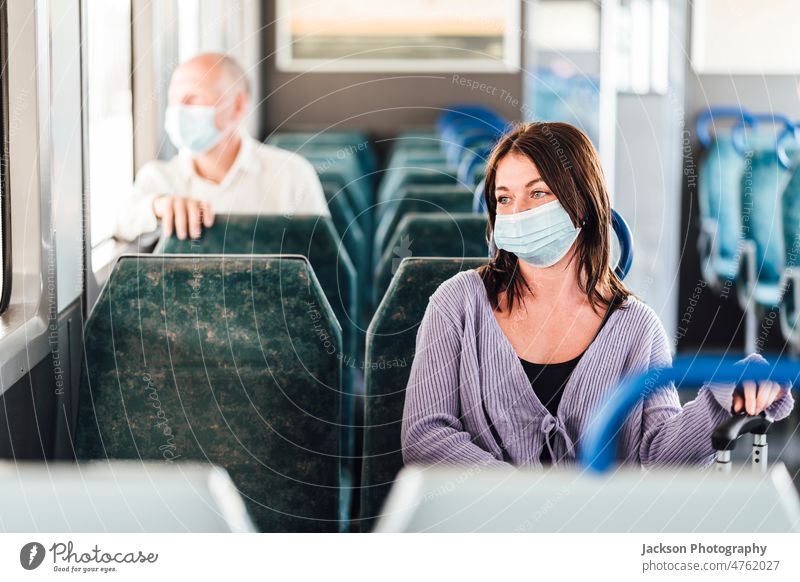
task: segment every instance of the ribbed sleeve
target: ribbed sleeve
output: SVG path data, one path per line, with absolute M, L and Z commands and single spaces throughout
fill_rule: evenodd
M 459 389 L 459 358 L 462 332 L 435 307 L 433 301 L 429 303 L 417 334 L 417 349 L 411 369 L 407 387 L 401 435 L 404 461 L 410 463 L 433 464 L 438 463 L 507 465 L 472 442 L 472 436 L 465 431 L 460 420 Z
M 789 415 L 794 405 L 794 399 L 789 390 L 785 395 L 771 404 L 765 411 L 766 416 L 772 420 L 779 420 L 784 418 Z M 733 393 L 736 386 L 730 384 L 707 383 L 705 388 L 710 391 L 718 403 L 726 410 L 732 410 Z M 736 364 L 741 365 L 752 361 L 756 361 L 765 364 L 769 363 L 762 355 L 753 352 Z

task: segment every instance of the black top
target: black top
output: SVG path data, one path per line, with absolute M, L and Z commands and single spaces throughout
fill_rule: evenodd
M 572 373 L 585 351 L 572 359 L 564 362 L 545 364 L 535 363 L 519 358 L 522 366 L 536 395 L 552 416 L 556 416 L 558 407 L 562 398 L 563 390 Z M 613 301 L 607 311 L 596 334 L 595 339 L 609 318 L 612 312 L 618 305 L 618 301 Z M 545 445 L 542 451 L 540 460 L 544 463 L 551 463 L 549 451 Z

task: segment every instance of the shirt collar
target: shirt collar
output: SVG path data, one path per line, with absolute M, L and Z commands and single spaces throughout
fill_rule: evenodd
M 231 167 L 228 171 L 223 180 L 215 186 L 223 187 L 230 183 L 239 171 L 251 173 L 256 173 L 260 171 L 257 153 L 257 144 L 244 127 L 239 130 L 241 141 L 240 149 Z M 181 166 L 185 175 L 190 178 L 203 179 L 196 173 L 191 156 L 188 152 L 180 151 L 179 155 L 181 162 Z

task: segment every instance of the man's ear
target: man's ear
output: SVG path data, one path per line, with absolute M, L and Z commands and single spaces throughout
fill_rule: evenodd
M 246 92 L 243 91 L 238 94 L 234 103 L 234 117 L 237 122 L 242 120 L 246 114 L 248 109 L 249 97 Z

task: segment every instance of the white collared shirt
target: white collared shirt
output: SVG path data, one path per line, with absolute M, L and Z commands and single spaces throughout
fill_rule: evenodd
M 221 182 L 217 184 L 197 176 L 190 156 L 180 154 L 167 161 L 159 160 L 150 161 L 141 167 L 126 200 L 119 206 L 115 235 L 119 238 L 130 241 L 143 234 L 155 231 L 159 226 L 151 205 L 155 197 L 162 195 L 184 196 L 208 202 L 215 214 L 280 214 L 287 215 L 306 214 L 330 216 L 325 196 L 317 174 L 311 163 L 298 154 L 258 142 L 243 131 L 241 146 L 234 163 Z

